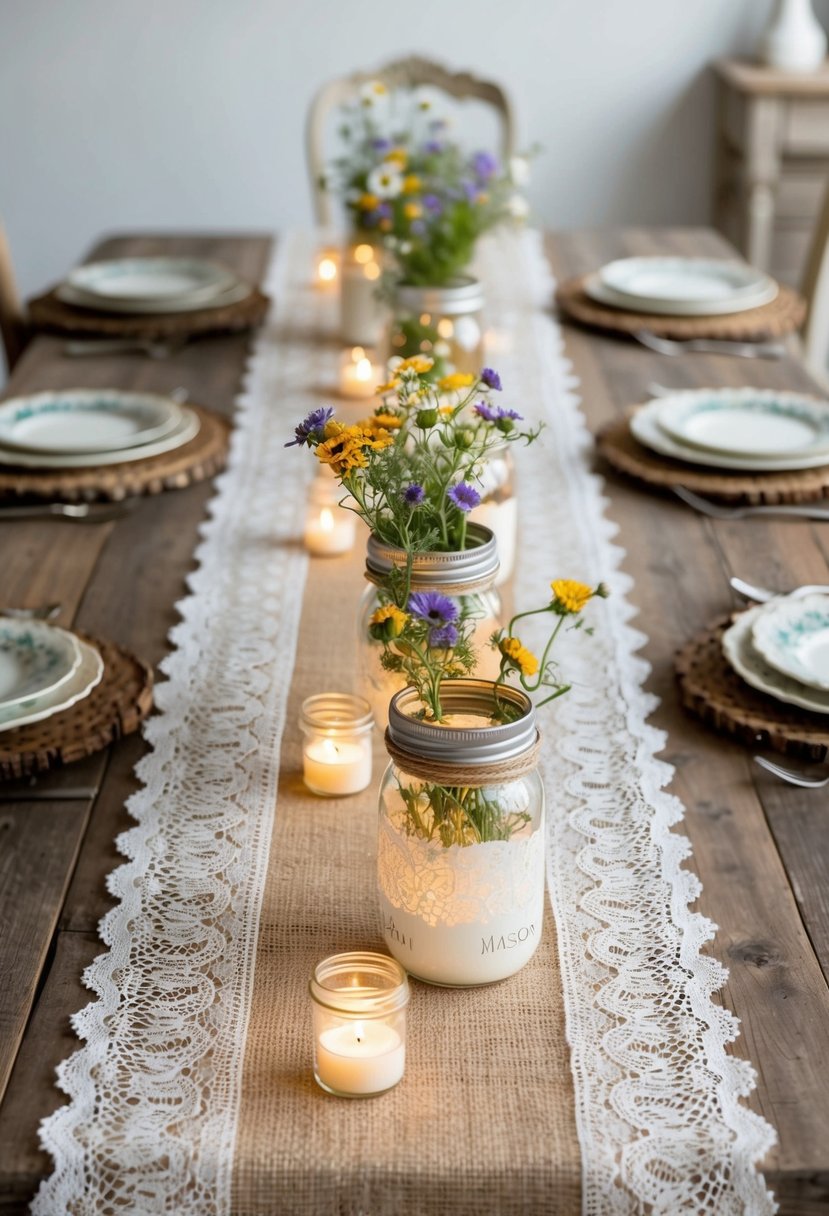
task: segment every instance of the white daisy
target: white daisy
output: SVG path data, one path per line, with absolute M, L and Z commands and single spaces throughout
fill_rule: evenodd
M 507 204 L 510 215 L 515 219 L 520 220 L 524 219 L 528 216 L 530 208 L 526 198 L 522 195 L 517 193 L 512 195 Z
M 367 191 L 382 199 L 395 198 L 401 194 L 403 187 L 403 177 L 399 169 L 395 164 L 384 162 L 369 173 L 367 180 Z
M 513 156 L 509 162 L 509 170 L 511 179 L 514 185 L 518 187 L 522 187 L 528 183 L 530 175 L 530 167 L 528 159 L 522 156 Z
M 386 86 L 381 80 L 372 80 L 360 87 L 360 99 L 363 106 L 368 107 L 375 106 L 379 101 L 387 96 L 388 91 Z

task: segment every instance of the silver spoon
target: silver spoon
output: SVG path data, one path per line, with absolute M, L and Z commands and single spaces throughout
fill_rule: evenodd
M 803 771 L 790 769 L 768 760 L 764 756 L 755 755 L 754 760 L 759 766 L 786 782 L 799 787 L 812 789 L 821 788 L 829 785 L 829 776 L 822 777 L 812 776 Z
M 712 518 L 736 520 L 754 516 L 783 516 L 803 518 L 821 521 L 829 521 L 829 506 L 788 504 L 748 506 L 738 506 L 732 507 L 712 502 L 682 486 L 671 487 L 675 495 L 698 512 Z

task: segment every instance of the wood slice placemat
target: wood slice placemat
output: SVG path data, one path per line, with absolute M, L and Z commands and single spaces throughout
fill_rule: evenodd
M 72 469 L 28 469 L 0 466 L 0 501 L 12 499 L 40 499 L 68 501 L 121 500 L 135 495 L 158 494 L 165 490 L 182 488 L 211 477 L 225 466 L 232 423 L 216 413 L 188 402 L 187 407 L 199 415 L 200 429 L 194 438 L 177 449 L 142 459 L 115 465 Z
M 615 469 L 653 487 L 666 490 L 680 485 L 699 494 L 737 505 L 772 505 L 816 502 L 829 497 L 829 465 L 803 470 L 762 473 L 733 472 L 689 464 L 655 452 L 639 443 L 630 430 L 631 410 L 625 417 L 609 423 L 596 434 L 597 449 Z
M 103 658 L 104 670 L 101 681 L 85 699 L 47 719 L 0 733 L 0 779 L 12 779 L 44 772 L 56 766 L 73 762 L 103 749 L 116 739 L 136 731 L 152 707 L 153 674 L 149 666 L 129 652 L 109 641 L 103 641 L 78 634 L 82 639 L 95 647 Z
M 658 336 L 680 340 L 703 338 L 742 341 L 763 341 L 782 337 L 797 330 L 805 320 L 806 302 L 795 290 L 781 284 L 776 298 L 765 305 L 739 313 L 700 317 L 678 317 L 627 311 L 605 305 L 591 299 L 584 291 L 584 282 L 591 276 L 584 275 L 564 281 L 556 290 L 556 302 L 563 313 L 584 325 L 619 333 L 633 334 L 636 330 L 646 330 Z
M 243 300 L 217 308 L 165 314 L 116 314 L 72 306 L 59 299 L 54 289 L 28 302 L 29 321 L 34 328 L 53 332 L 153 340 L 167 339 L 171 341 L 215 333 L 243 331 L 261 324 L 270 306 L 270 298 L 255 287 Z
M 683 647 L 676 655 L 675 666 L 681 701 L 685 708 L 718 731 L 756 748 L 769 747 L 776 751 L 814 761 L 823 761 L 829 752 L 829 717 L 783 703 L 751 687 L 729 665 L 722 651 L 722 636 L 733 620 L 729 617 L 717 623 Z

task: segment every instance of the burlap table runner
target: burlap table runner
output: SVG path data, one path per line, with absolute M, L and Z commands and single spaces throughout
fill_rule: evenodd
M 263 906 L 234 1161 L 232 1211 L 235 1216 L 315 1216 L 365 1213 L 374 1216 L 440 1216 L 489 1212 L 508 1216 L 547 1212 L 567 1216 L 580 1211 L 580 1160 L 554 928 L 548 906 L 542 942 L 530 965 L 506 982 L 475 990 L 440 989 L 412 980 L 405 1077 L 397 1089 L 372 1100 L 338 1099 L 324 1093 L 312 1078 L 309 979 L 314 964 L 332 952 L 365 948 L 387 953 L 378 923 L 375 870 L 378 786 L 387 758 L 377 733 L 373 785 L 362 794 L 340 799 L 315 798 L 302 786 L 301 738 L 297 724 L 302 698 L 321 691 L 354 689 L 357 602 L 365 586 L 359 552 L 363 531 L 352 556 L 310 563 L 283 744 L 276 822 Z

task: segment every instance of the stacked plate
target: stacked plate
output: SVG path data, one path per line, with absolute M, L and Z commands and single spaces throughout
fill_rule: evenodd
M 794 594 L 743 612 L 723 635 L 723 649 L 727 661 L 748 684 L 780 701 L 823 714 L 829 714 L 829 594 Z
M 587 295 L 598 302 L 627 311 L 653 315 L 700 317 L 738 313 L 770 303 L 778 293 L 777 283 L 767 275 L 743 263 L 718 259 L 671 257 L 635 257 L 609 262 L 585 281 L 584 288 Z
M 104 666 L 100 655 L 94 647 L 71 633 L 42 622 L 0 617 L 0 732 L 40 721 L 66 709 L 88 696 L 103 676 Z
M 652 401 L 637 411 L 630 421 L 631 432 L 640 443 L 658 453 L 689 464 L 742 472 L 771 472 L 806 469 L 829 464 L 829 402 L 798 393 L 743 388 L 680 392 Z
M 59 299 L 73 305 L 105 312 L 131 314 L 161 314 L 213 309 L 236 303 L 248 296 L 252 289 L 231 270 L 217 263 L 199 259 L 160 257 L 135 257 L 90 263 L 73 270 L 55 291 Z
M 0 463 L 4 466 L 49 469 L 92 467 L 130 462 L 170 451 L 192 440 L 198 432 L 200 424 L 197 413 L 169 398 L 150 394 L 103 390 L 58 390 L 14 398 L 0 403 Z

